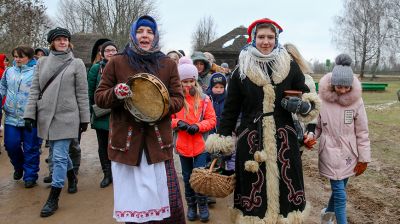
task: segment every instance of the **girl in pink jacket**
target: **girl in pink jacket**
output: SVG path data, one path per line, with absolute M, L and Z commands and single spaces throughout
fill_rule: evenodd
M 352 70 L 350 66 L 352 62 L 351 57 L 345 54 L 341 54 L 335 59 L 336 64 L 332 72 L 322 77 L 319 83 L 319 95 L 322 101 L 320 113 L 318 120 L 315 138 L 320 138 L 319 151 L 319 168 L 320 174 L 330 179 L 332 193 L 327 207 L 321 211 L 321 223 L 333 223 L 333 217 L 336 216 L 337 224 L 346 224 L 346 185 L 349 177 L 354 175 L 358 176 L 365 171 L 370 160 L 370 145 L 367 116 L 361 96 L 362 91 L 361 84 L 358 79 L 354 77 Z

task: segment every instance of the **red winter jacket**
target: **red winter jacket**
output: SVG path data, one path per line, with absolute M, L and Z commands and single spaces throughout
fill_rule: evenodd
M 6 69 L 6 67 L 4 61 L 6 57 L 6 55 L 4 54 L 0 54 L 0 79 L 2 78 L 3 74 Z M 5 102 L 6 98 L 4 97 L 2 101 L 1 106 L 3 106 Z
M 213 104 L 208 96 L 204 95 L 204 98 L 200 102 L 199 108 L 196 114 L 194 112 L 194 97 L 186 93 L 185 99 L 189 106 L 189 114 L 186 113 L 185 108 L 183 108 L 177 113 L 172 115 L 172 128 L 177 131 L 176 143 L 175 147 L 178 153 L 186 157 L 194 157 L 204 152 L 205 150 L 205 140 L 202 135 L 215 128 L 216 122 L 216 117 L 214 109 Z M 184 131 L 176 129 L 177 128 L 177 124 L 181 119 L 190 125 L 195 124 L 199 127 L 199 132 L 194 135 L 191 135 Z M 203 120 L 200 118 L 204 110 Z
M 0 79 L 1 79 L 4 72 L 6 68 L 5 66 L 4 61 L 6 57 L 6 55 L 4 54 L 0 54 Z

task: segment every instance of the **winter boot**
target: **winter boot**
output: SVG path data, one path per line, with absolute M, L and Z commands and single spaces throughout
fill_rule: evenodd
M 75 171 L 72 169 L 67 171 L 68 185 L 68 193 L 76 193 L 77 191 L 77 186 L 78 180 L 75 174 Z
M 16 180 L 20 180 L 23 176 L 23 170 L 15 170 L 13 175 L 13 179 Z
M 112 179 L 111 167 L 109 167 L 105 170 L 104 171 L 104 177 L 100 184 L 100 187 L 103 188 L 107 187 L 108 186 L 112 183 L 113 180 Z
M 99 157 L 101 165 L 104 175 L 104 177 L 100 184 L 100 188 L 104 188 L 108 186 L 112 183 L 112 177 L 111 166 L 111 162 L 108 158 L 107 149 L 103 150 L 99 150 Z
M 326 208 L 322 209 L 320 214 L 321 218 L 321 224 L 334 224 L 333 220 L 334 220 L 335 213 L 333 212 L 326 212 Z
M 62 188 L 53 187 L 52 185 L 51 190 L 49 196 L 46 202 L 41 211 L 40 216 L 43 217 L 47 217 L 53 215 L 54 213 L 58 208 L 58 202 L 60 193 Z
M 209 218 L 209 213 L 207 201 L 207 196 L 199 195 L 197 197 L 197 201 L 199 209 L 199 214 L 201 223 L 202 222 L 208 222 Z
M 188 207 L 187 213 L 187 217 L 189 221 L 195 221 L 197 218 L 198 217 L 197 212 L 197 206 L 196 197 L 194 196 L 192 197 L 186 197 L 186 199 Z
M 46 183 L 51 183 L 52 181 L 52 176 L 50 173 L 49 176 L 43 178 L 43 182 Z

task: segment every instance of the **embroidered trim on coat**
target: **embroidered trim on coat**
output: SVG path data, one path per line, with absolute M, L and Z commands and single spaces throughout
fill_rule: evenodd
M 288 141 L 288 134 L 286 129 L 288 129 L 294 133 L 295 134 L 297 134 L 295 130 L 289 126 L 285 126 L 285 128 L 279 128 L 278 130 L 278 134 L 279 132 L 278 138 L 283 139 L 280 148 L 278 152 L 278 158 L 282 165 L 281 168 L 281 177 L 284 182 L 286 185 L 289 191 L 288 198 L 289 201 L 296 205 L 299 205 L 305 201 L 305 197 L 304 192 L 303 190 L 296 191 L 293 186 L 292 183 L 293 182 L 291 178 L 287 175 L 287 170 L 290 169 L 290 159 L 286 158 L 284 154 L 289 150 L 290 150 L 290 147 Z
M 112 132 L 112 128 L 110 128 L 109 140 L 109 144 L 111 148 L 111 149 L 125 152 L 129 150 L 130 146 L 130 144 L 132 136 L 133 129 L 131 125 L 130 127 L 129 125 L 128 130 L 126 142 L 125 148 L 117 147 L 112 145 L 111 140 Z
M 256 207 L 260 207 L 262 202 L 262 197 L 260 196 L 256 196 L 256 194 L 261 192 L 261 189 L 263 184 L 265 180 L 264 175 L 261 170 L 258 170 L 257 175 L 257 181 L 253 183 L 252 184 L 252 189 L 249 196 L 242 196 L 241 194 L 235 195 L 237 196 L 234 200 L 235 205 L 236 204 L 240 204 L 240 206 L 244 208 L 248 211 L 250 211 Z

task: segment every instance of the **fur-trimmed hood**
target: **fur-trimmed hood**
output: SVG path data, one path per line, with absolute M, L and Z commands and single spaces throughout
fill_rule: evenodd
M 334 91 L 332 89 L 331 81 L 332 73 L 328 73 L 320 79 L 319 84 L 319 88 L 318 92 L 321 99 L 325 101 L 333 103 L 337 103 L 343 106 L 347 106 L 352 104 L 361 98 L 362 93 L 362 89 L 361 82 L 357 79 L 359 78 L 354 77 L 351 91 L 345 94 L 341 95 L 339 95 Z

